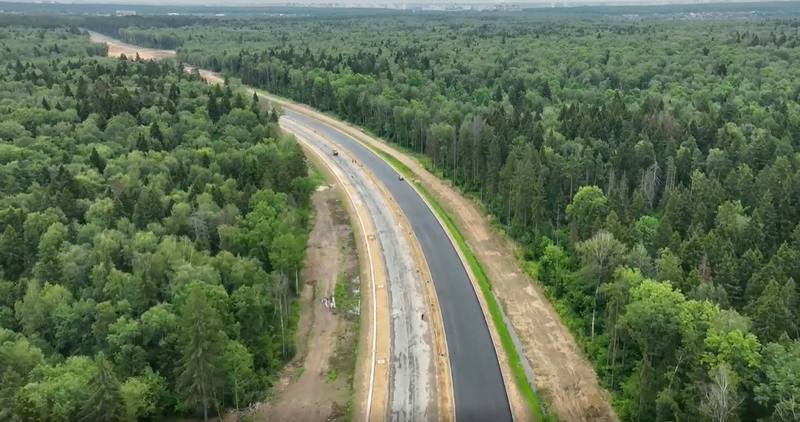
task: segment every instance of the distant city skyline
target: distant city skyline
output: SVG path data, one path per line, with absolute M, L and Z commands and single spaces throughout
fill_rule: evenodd
M 289 1 L 283 0 L 233 0 L 219 1 L 197 0 L 107 0 L 103 1 L 93 0 L 0 0 L 0 3 L 63 4 L 86 5 L 90 4 L 101 5 L 117 5 L 131 7 L 136 5 L 149 6 L 157 5 L 164 6 L 246 7 L 271 6 L 336 6 L 340 7 L 353 6 L 391 7 L 396 8 L 403 5 L 414 6 L 450 6 L 469 5 L 473 6 L 482 5 L 488 6 L 507 5 L 528 5 L 574 7 L 578 6 L 619 5 L 636 6 L 682 4 L 690 5 L 724 3 L 745 3 L 776 2 L 772 0 L 730 1 L 664 0 L 574 0 L 570 1 L 560 0 L 553 1 L 549 0 L 420 0 L 296 0 Z M 786 2 L 792 2 L 792 0 L 776 0 Z

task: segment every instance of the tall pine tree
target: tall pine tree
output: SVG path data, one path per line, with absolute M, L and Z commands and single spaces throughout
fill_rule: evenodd
M 186 303 L 182 306 L 181 337 L 181 356 L 178 369 L 177 388 L 187 406 L 191 408 L 202 409 L 204 421 L 208 421 L 208 411 L 210 406 L 218 407 L 216 392 L 222 384 L 221 361 L 224 349 L 225 339 L 219 315 L 207 298 L 201 284 L 192 284 Z
M 90 399 L 86 402 L 82 411 L 81 420 L 89 422 L 113 422 L 122 421 L 124 417 L 124 411 L 122 398 L 120 388 L 120 384 L 115 375 L 111 364 L 102 352 L 96 358 L 97 371 L 91 380 L 90 387 L 92 391 Z

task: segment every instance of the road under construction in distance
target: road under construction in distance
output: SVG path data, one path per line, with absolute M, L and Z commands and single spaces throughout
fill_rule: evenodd
M 503 377 L 487 323 L 474 288 L 466 269 L 450 238 L 428 205 L 414 188 L 401 177 L 396 170 L 369 148 L 348 134 L 315 117 L 287 108 L 282 119 L 291 123 L 282 125 L 290 130 L 300 130 L 299 136 L 307 136 L 312 133 L 323 142 L 327 142 L 325 151 L 343 166 L 347 166 L 348 161 L 341 158 L 345 152 L 368 170 L 378 183 L 382 184 L 402 210 L 420 243 L 432 277 L 441 310 L 449 355 L 454 399 L 455 419 L 459 421 L 511 421 L 512 417 Z M 404 315 L 409 319 L 419 318 L 418 315 Z M 376 183 L 365 179 L 363 183 Z

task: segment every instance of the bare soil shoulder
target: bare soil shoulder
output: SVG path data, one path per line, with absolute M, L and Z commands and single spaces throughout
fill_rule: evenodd
M 273 391 L 274 400 L 260 408 L 258 420 L 300 420 L 333 421 L 345 419 L 348 411 L 357 338 L 357 318 L 348 318 L 347 303 L 352 297 L 352 283 L 358 285 L 354 238 L 345 207 L 341 202 L 341 193 L 334 187 L 316 192 L 312 198 L 315 210 L 315 222 L 309 238 L 307 253 L 302 274 L 304 285 L 300 300 L 301 311 L 296 341 L 299 351 L 298 356 L 283 372 Z M 335 311 L 331 305 L 331 297 L 337 297 L 348 301 L 337 304 Z

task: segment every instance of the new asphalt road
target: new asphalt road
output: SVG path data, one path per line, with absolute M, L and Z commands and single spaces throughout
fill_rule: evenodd
M 406 181 L 400 180 L 396 171 L 371 150 L 350 136 L 319 120 L 287 108 L 285 116 L 311 129 L 345 149 L 371 171 L 386 187 L 407 217 L 420 243 L 432 275 L 440 306 L 450 358 L 456 418 L 457 422 L 476 421 L 511 421 L 512 417 L 501 372 L 489 330 L 473 286 L 454 246 L 434 215 L 419 195 Z
M 412 187 L 398 178 L 398 174 L 384 161 L 369 149 L 348 135 L 319 120 L 287 108 L 284 115 L 317 133 L 344 149 L 369 169 L 387 189 L 408 219 L 422 248 L 432 276 L 442 315 L 450 360 L 456 420 L 460 422 L 473 421 L 511 421 L 512 417 L 501 372 L 487 324 L 475 292 L 461 261 L 449 238 L 427 205 Z M 426 415 L 425 387 L 418 385 L 410 388 L 417 392 L 399 401 L 409 403 L 407 414 L 391 413 L 392 419 L 411 419 Z M 412 350 L 416 343 L 411 340 L 408 352 L 417 356 L 406 356 L 404 361 L 393 358 L 395 366 L 413 364 L 415 373 L 407 382 L 410 387 L 415 379 L 422 379 L 427 371 L 418 365 L 420 356 L 429 351 L 423 348 L 421 354 Z M 412 324 L 396 324 L 402 321 L 395 321 L 395 328 L 404 326 L 412 339 L 421 337 L 412 329 Z M 93 34 L 93 39 L 97 42 L 124 45 L 110 38 L 95 39 L 100 34 Z M 421 307 L 413 301 L 409 301 L 409 313 L 416 313 Z M 173 51 L 161 51 L 172 56 Z M 407 320 L 417 315 L 406 315 Z M 408 278 L 399 276 L 402 282 Z M 135 50 L 137 46 L 127 46 Z
M 398 422 L 419 422 L 440 420 L 437 413 L 436 380 L 434 369 L 436 355 L 433 346 L 431 318 L 425 319 L 419 317 L 426 309 L 424 283 L 419 272 L 407 237 L 386 196 L 381 192 L 378 184 L 342 149 L 338 157 L 331 157 L 331 140 L 317 134 L 305 125 L 297 123 L 286 115 L 281 120 L 281 126 L 296 135 L 297 139 L 324 156 L 331 158 L 330 162 L 338 168 L 368 212 L 380 244 L 380 250 L 383 258 L 386 278 L 390 294 L 391 332 L 389 392 L 387 410 L 390 420 Z

